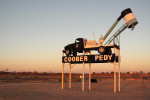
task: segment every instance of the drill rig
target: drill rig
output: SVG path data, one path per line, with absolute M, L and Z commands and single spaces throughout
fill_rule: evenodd
M 131 9 L 129 8 L 126 9 L 121 12 L 121 14 L 114 23 L 105 35 L 104 38 L 101 34 L 100 37 L 98 40 L 98 44 L 95 40 L 91 40 L 87 41 L 87 39 L 83 38 L 77 38 L 75 41 L 75 43 L 70 44 L 66 46 L 65 45 L 63 52 L 67 55 L 65 56 L 70 56 L 72 54 L 73 56 L 77 56 L 77 53 L 83 53 L 83 49 L 86 52 L 88 52 L 92 50 L 96 50 L 97 51 L 101 54 L 103 55 L 106 54 L 108 55 L 113 53 L 112 52 L 111 48 L 118 45 L 121 45 L 116 42 L 117 40 L 117 36 L 127 28 L 131 29 L 132 31 L 134 28 L 138 23 L 138 22 L 135 17 Z M 104 43 L 104 42 L 108 36 L 112 31 L 118 23 L 123 17 L 124 21 L 124 25 L 119 28 L 109 40 Z M 109 44 L 112 42 L 113 40 L 113 44 Z

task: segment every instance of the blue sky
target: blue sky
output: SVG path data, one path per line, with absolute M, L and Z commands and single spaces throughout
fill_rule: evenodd
M 121 71 L 139 71 L 150 72 L 150 66 L 149 62 L 150 56 L 150 38 L 150 30 L 149 26 L 150 20 L 149 6 L 150 2 L 149 0 L 143 0 L 139 1 L 135 0 L 118 0 L 114 1 L 106 0 L 0 0 L 0 48 L 0 70 L 4 70 L 8 68 L 11 71 L 44 71 L 61 72 L 61 51 L 63 50 L 64 46 L 75 41 L 76 38 L 80 37 L 87 38 L 89 41 L 94 39 L 92 34 L 94 31 L 97 41 L 100 35 L 104 35 L 108 30 L 121 13 L 121 11 L 127 8 L 131 8 L 139 23 L 135 28 L 134 31 L 127 29 L 121 34 Z M 105 71 L 113 71 L 113 66 L 110 64 L 93 64 L 92 71 L 98 72 Z M 75 72 L 82 72 L 81 65 L 77 65 L 72 69 L 74 73 Z M 121 20 L 110 36 L 123 24 L 123 20 Z M 85 70 L 88 72 L 88 64 Z M 66 66 L 66 72 L 69 70 Z

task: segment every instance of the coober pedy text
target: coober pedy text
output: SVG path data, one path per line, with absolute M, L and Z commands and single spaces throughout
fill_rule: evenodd
M 110 55 L 86 55 L 82 56 L 84 55 L 78 56 L 70 56 L 66 57 L 68 56 L 62 57 L 62 62 L 65 63 L 83 63 L 81 62 L 90 63 L 102 63 L 108 61 L 112 62 L 113 60 L 114 62 L 115 55 L 114 54 Z

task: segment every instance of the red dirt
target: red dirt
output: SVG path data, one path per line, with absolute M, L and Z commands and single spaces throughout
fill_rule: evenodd
M 88 89 L 88 82 L 85 83 L 85 91 L 83 92 L 81 88 L 81 84 L 80 82 L 74 83 L 76 82 L 72 83 L 72 88 L 70 89 L 68 88 L 69 84 L 67 83 L 64 84 L 64 90 L 61 89 L 61 83 L 16 83 L 0 84 L 0 100 L 149 100 L 150 96 L 150 80 L 122 80 L 121 83 L 121 90 L 119 93 L 118 90 L 115 94 L 113 91 L 113 81 L 111 80 L 109 81 L 101 81 L 97 83 L 92 83 L 92 89 L 90 92 Z

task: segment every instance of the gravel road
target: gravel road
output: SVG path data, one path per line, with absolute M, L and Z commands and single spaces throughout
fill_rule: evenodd
M 88 82 L 85 83 L 85 91 L 83 92 L 81 88 L 81 84 L 80 82 L 76 83 L 72 83 L 72 87 L 71 89 L 67 88 L 69 87 L 69 84 L 67 83 L 64 84 L 64 90 L 61 89 L 61 83 L 14 83 L 0 84 L 0 100 L 150 100 L 150 80 L 122 80 L 121 83 L 121 90 L 119 93 L 118 90 L 115 94 L 113 91 L 113 81 L 103 81 L 96 83 L 92 83 L 92 88 L 89 92 L 88 87 Z

